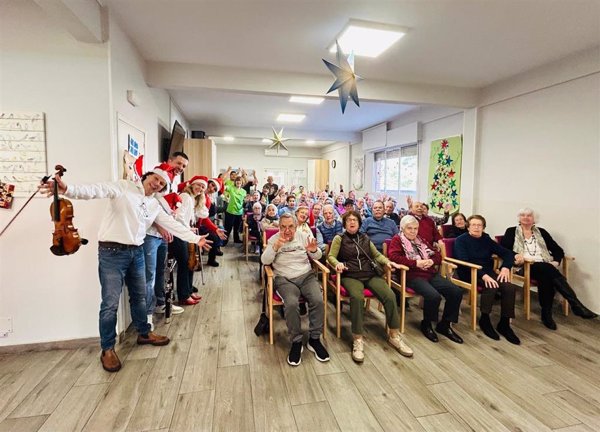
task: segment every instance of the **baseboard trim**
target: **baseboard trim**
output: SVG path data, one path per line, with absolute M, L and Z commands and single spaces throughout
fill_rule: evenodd
M 59 349 L 76 349 L 90 345 L 95 344 L 99 347 L 100 341 L 100 337 L 92 337 L 88 338 L 84 338 L 68 340 L 47 342 L 28 344 L 4 346 L 0 346 L 0 354 L 11 354 L 27 352 L 45 351 Z

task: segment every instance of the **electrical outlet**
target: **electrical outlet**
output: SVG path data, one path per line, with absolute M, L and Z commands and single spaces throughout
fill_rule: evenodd
M 13 332 L 12 322 L 12 318 L 10 317 L 0 317 L 0 337 L 6 337 L 11 333 Z

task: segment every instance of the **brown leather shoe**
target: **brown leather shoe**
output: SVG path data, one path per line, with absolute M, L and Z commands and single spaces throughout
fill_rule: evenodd
M 120 361 L 114 349 L 109 349 L 107 350 L 103 350 L 101 354 L 101 362 L 104 369 L 109 372 L 116 372 L 120 370 L 122 366 Z
M 149 344 L 156 346 L 163 346 L 168 344 L 171 340 L 166 336 L 158 335 L 150 331 L 147 335 L 138 335 L 137 342 L 138 345 L 142 345 Z

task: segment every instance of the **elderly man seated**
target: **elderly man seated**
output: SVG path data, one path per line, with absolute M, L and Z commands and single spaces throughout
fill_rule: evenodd
M 316 239 L 296 230 L 297 222 L 293 215 L 289 213 L 285 213 L 280 216 L 279 227 L 280 231 L 271 237 L 261 259 L 263 264 L 272 266 L 274 275 L 274 286 L 278 294 L 283 299 L 285 316 L 289 335 L 292 345 L 287 360 L 291 366 L 298 366 L 301 362 L 301 355 L 303 350 L 299 301 L 301 295 L 308 304 L 309 326 L 309 339 L 306 347 L 314 353 L 317 360 L 324 362 L 329 361 L 329 354 L 321 342 L 320 337 L 323 331 L 324 313 L 323 298 L 319 284 L 315 275 L 311 268 L 310 258 L 317 260 L 322 257 L 322 251 L 318 248 Z
M 381 201 L 376 201 L 372 207 L 373 216 L 365 219 L 360 229 L 360 233 L 366 233 L 379 252 L 382 252 L 383 248 L 383 244 L 386 239 L 390 239 L 399 232 L 398 225 L 393 220 L 384 217 L 384 203 Z

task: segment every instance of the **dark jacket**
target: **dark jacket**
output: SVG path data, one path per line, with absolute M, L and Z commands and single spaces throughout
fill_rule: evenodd
M 478 238 L 474 237 L 467 233 L 460 236 L 455 240 L 453 254 L 454 258 L 482 266 L 482 270 L 477 270 L 478 279 L 480 279 L 486 274 L 491 277 L 496 278 L 493 268 L 493 260 L 492 255 L 496 253 L 502 260 L 502 266 L 511 269 L 514 264 L 514 253 L 509 249 L 505 248 L 490 238 L 488 234 L 484 233 Z M 470 281 L 470 269 L 463 266 L 458 266 L 458 273 L 461 280 Z
M 371 265 L 371 261 L 375 261 L 384 266 L 388 261 L 375 247 L 366 234 L 360 232 L 352 235 L 345 231 L 344 233 L 335 237 L 332 243 L 328 260 L 330 264 L 334 266 L 339 262 L 344 263 L 348 269 L 343 272 L 343 277 L 349 277 L 357 279 L 366 279 L 377 276 Z M 354 241 L 358 242 L 359 248 Z
M 549 253 L 552 255 L 553 259 L 560 263 L 564 257 L 564 251 L 554 240 L 548 232 L 545 229 L 537 227 L 540 231 L 548 249 Z M 516 227 L 511 227 L 506 230 L 501 242 L 501 245 L 506 248 L 512 250 L 514 245 L 516 232 Z

